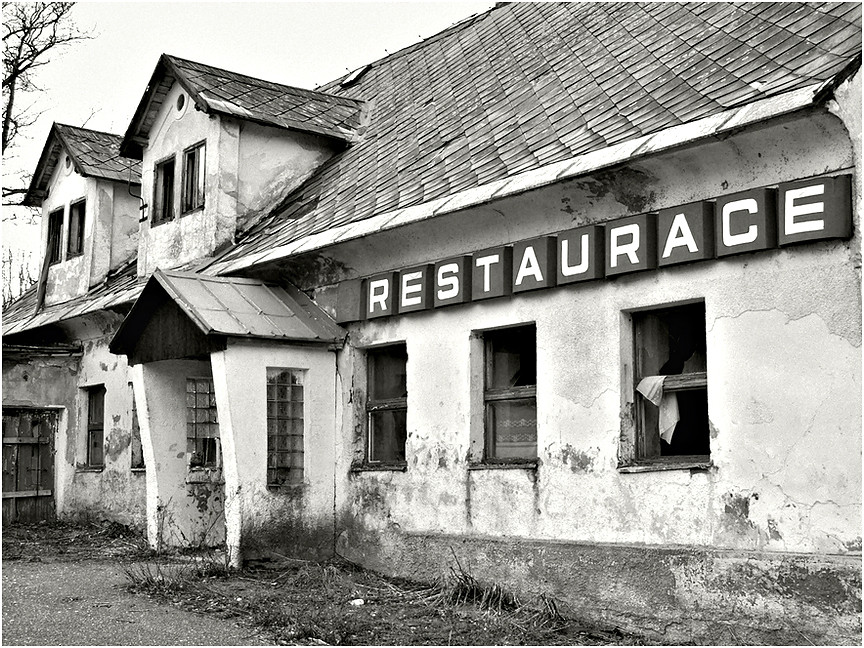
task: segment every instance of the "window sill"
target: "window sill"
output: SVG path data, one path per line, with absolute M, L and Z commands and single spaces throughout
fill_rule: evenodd
M 130 469 L 132 473 L 142 473 L 142 474 L 146 472 L 146 468 L 144 467 L 139 468 L 135 467 L 137 468 L 132 468 Z
M 221 468 L 190 468 L 185 480 L 186 484 L 208 483 L 219 484 L 225 483 L 222 476 Z
M 350 470 L 352 472 L 373 472 L 380 471 L 403 472 L 407 472 L 407 463 L 387 464 L 381 463 L 383 464 L 364 464 L 352 466 Z
M 183 211 L 180 215 L 180 218 L 182 218 L 193 214 L 197 212 L 203 212 L 204 208 L 204 205 L 200 205 L 202 206 L 191 209 L 187 211 Z
M 174 221 L 176 217 L 170 217 L 172 218 L 161 219 L 163 220 L 155 221 L 151 220 L 150 223 L 150 227 L 152 228 L 160 226 Z
M 638 473 L 664 471 L 679 470 L 687 470 L 700 472 L 714 470 L 716 467 L 711 461 L 709 457 L 702 457 L 695 456 L 691 457 L 682 457 L 678 459 L 669 458 L 665 459 L 649 460 L 627 464 L 619 465 L 617 469 L 619 473 Z
M 82 466 L 76 468 L 76 473 L 100 473 L 104 471 L 104 466 Z
M 505 462 L 495 462 L 471 463 L 468 467 L 468 471 L 493 470 L 538 470 L 538 460 L 525 460 L 527 461 Z

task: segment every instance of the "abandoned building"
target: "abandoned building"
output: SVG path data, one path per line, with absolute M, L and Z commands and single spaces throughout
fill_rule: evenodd
M 3 312 L 3 521 L 49 515 L 102 517 L 141 527 L 154 547 L 225 545 L 234 563 L 270 553 L 317 559 L 335 554 L 390 575 L 434 579 L 456 558 L 480 579 L 556 600 L 562 612 L 670 641 L 861 643 L 861 4 L 543 4 L 505 3 L 314 90 L 293 88 L 163 54 L 123 137 L 55 124 L 47 140 L 25 201 L 42 207 L 42 271 L 39 283 Z

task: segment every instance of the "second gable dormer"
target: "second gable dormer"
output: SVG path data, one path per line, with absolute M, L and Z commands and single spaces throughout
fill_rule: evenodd
M 276 84 L 163 54 L 123 140 L 122 154 L 142 160 L 142 191 L 146 206 L 141 219 L 138 256 L 138 275 L 148 275 L 157 268 L 174 268 L 208 256 L 233 241 L 237 231 L 280 205 L 286 197 L 331 157 L 353 142 L 360 124 L 362 101 Z
M 121 136 L 54 123 L 22 204 L 42 208 L 40 293 L 45 304 L 60 303 L 84 294 L 93 286 L 104 280 L 110 272 L 129 262 L 137 252 L 138 219 L 140 200 L 140 168 L 138 162 L 119 156 Z

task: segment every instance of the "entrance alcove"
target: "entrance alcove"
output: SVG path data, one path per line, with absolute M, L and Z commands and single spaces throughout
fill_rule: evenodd
M 147 528 L 152 548 L 226 546 L 233 564 L 274 551 L 305 557 L 325 557 L 332 551 L 334 430 L 336 425 L 336 354 L 344 339 L 344 331 L 304 294 L 292 286 L 270 285 L 256 279 L 215 277 L 195 273 L 155 271 L 109 346 L 113 353 L 126 355 L 131 368 L 147 474 Z

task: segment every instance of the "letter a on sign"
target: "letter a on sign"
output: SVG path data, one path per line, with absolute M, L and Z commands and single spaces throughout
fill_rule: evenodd
M 661 210 L 658 215 L 658 265 L 663 266 L 714 258 L 714 237 L 713 206 L 707 202 L 698 202 L 670 209 Z
M 554 237 L 543 237 L 515 243 L 513 247 L 513 293 L 540 288 L 547 288 L 555 285 L 556 274 L 555 272 L 556 242 Z

